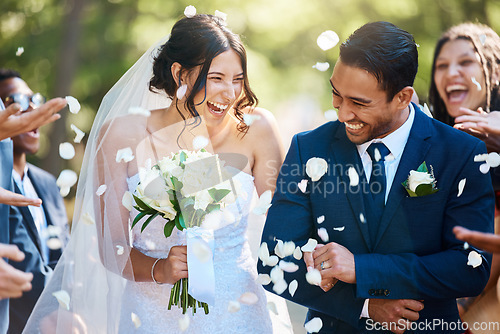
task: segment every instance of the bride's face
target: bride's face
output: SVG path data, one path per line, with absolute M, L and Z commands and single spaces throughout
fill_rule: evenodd
M 222 121 L 227 113 L 240 96 L 243 88 L 244 76 L 240 58 L 234 50 L 230 49 L 220 54 L 213 59 L 207 75 L 206 88 L 197 93 L 194 99 L 195 106 L 200 115 L 204 117 L 206 121 L 211 123 L 215 122 L 218 123 Z

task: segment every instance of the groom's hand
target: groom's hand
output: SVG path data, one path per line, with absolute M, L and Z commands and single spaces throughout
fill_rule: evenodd
M 322 276 L 322 280 L 320 284 L 320 288 L 325 292 L 326 292 L 333 288 L 333 287 L 338 281 L 338 279 L 332 278 L 323 278 Z M 311 252 L 304 252 L 303 254 L 303 258 L 306 265 L 308 271 L 313 268 L 314 268 L 314 264 L 313 253 Z M 315 248 L 317 249 L 324 246 L 325 245 L 320 244 Z
M 371 319 L 379 323 L 387 325 L 387 328 L 390 328 L 393 333 L 400 334 L 404 333 L 406 329 L 410 328 L 411 322 L 419 319 L 419 312 L 424 308 L 424 304 L 421 302 L 416 300 L 402 299 L 393 300 L 381 299 L 370 299 L 368 305 L 368 313 Z
M 336 279 L 344 282 L 353 284 L 356 283 L 355 263 L 354 256 L 348 249 L 341 245 L 333 242 L 331 242 L 323 246 L 317 247 L 313 253 L 314 264 L 314 268 L 318 269 L 321 273 L 323 280 L 328 279 Z

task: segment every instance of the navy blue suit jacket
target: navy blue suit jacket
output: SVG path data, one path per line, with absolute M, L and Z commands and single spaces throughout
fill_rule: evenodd
M 40 236 L 28 207 L 19 207 L 18 209 L 21 213 L 23 226 L 29 236 L 29 240 L 22 240 L 25 244 L 29 243 L 31 248 L 33 249 L 32 256 L 36 258 L 36 266 L 29 262 L 24 261 L 13 265 L 24 272 L 33 272 L 35 276 L 32 282 L 32 290 L 23 294 L 21 298 L 11 300 L 10 305 L 10 316 L 9 333 L 21 333 L 30 314 L 57 262 L 61 255 L 62 249 L 49 249 L 49 259 L 44 259 L 42 253 Z M 59 236 L 64 246 L 69 236 L 66 211 L 63 200 L 59 192 L 54 176 L 47 172 L 33 165 L 29 164 L 28 169 L 28 175 L 40 199 L 42 199 L 42 205 L 47 221 L 47 226 L 58 226 L 61 232 Z M 21 193 L 15 182 L 13 187 L 17 193 Z
M 479 163 L 474 162 L 474 156 L 486 152 L 484 142 L 428 117 L 417 106 L 414 122 L 391 188 L 375 240 L 370 240 L 368 225 L 372 218 L 366 216 L 363 192 L 367 185 L 357 148 L 346 136 L 344 124 L 337 122 L 330 122 L 312 131 L 299 134 L 294 137 L 277 181 L 277 187 L 263 232 L 262 241 L 267 243 L 271 253 L 275 246 L 275 239 L 293 241 L 300 247 L 311 237 L 321 241 L 316 232 L 322 227 L 327 229 L 331 241 L 341 244 L 355 255 L 356 285 L 339 282 L 326 294 L 319 287 L 308 284 L 305 279 L 306 270 L 303 260 L 285 259 L 299 264 L 299 270 L 293 273 L 285 273 L 285 280 L 289 283 L 296 278 L 299 287 L 293 297 L 286 290 L 281 296 L 310 308 L 308 318 L 319 317 L 323 319 L 323 333 L 363 333 L 366 329 L 365 319 L 359 320 L 364 300 L 369 298 L 404 299 L 424 300 L 425 307 L 420 313 L 420 322 L 442 319 L 449 322 L 459 320 L 455 298 L 480 294 L 489 278 L 491 256 L 485 253 L 483 264 L 475 269 L 467 265 L 470 250 L 464 250 L 463 244 L 454 237 L 451 229 L 457 225 L 485 232 L 493 232 L 494 197 L 490 176 L 479 171 Z M 408 177 L 410 170 L 416 170 L 423 161 L 433 171 L 439 190 L 436 194 L 420 197 L 409 197 L 402 184 Z M 314 157 L 324 158 L 328 163 L 328 171 L 318 182 L 312 182 L 305 172 L 306 161 Z M 347 171 L 350 166 L 355 168 L 361 180 L 358 186 L 351 188 Z M 306 193 L 301 192 L 296 185 L 304 179 L 309 180 Z M 461 179 L 467 179 L 463 193 L 458 197 L 458 185 Z M 260 273 L 269 273 L 271 267 L 263 267 L 259 260 L 258 269 Z M 316 223 L 319 216 L 326 216 L 322 224 Z M 272 283 L 264 287 L 272 292 Z M 440 327 L 435 333 L 446 333 Z M 345 227 L 342 231 L 334 230 L 335 227 Z

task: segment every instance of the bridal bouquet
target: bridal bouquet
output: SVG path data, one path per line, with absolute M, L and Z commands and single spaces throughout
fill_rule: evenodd
M 144 218 L 147 218 L 142 222 L 141 233 L 155 217 L 160 216 L 166 220 L 163 232 L 167 239 L 175 227 L 180 231 L 186 229 L 188 240 L 188 268 L 190 272 L 190 279 L 194 279 L 191 271 L 201 273 L 201 279 L 195 287 L 188 286 L 188 279 L 182 279 L 176 282 L 171 291 L 168 309 L 175 305 L 182 309 L 184 315 L 188 308 L 192 308 L 195 314 L 197 306 L 204 309 L 206 315 L 209 311 L 207 303 L 198 301 L 191 295 L 209 296 L 204 299 L 213 299 L 206 290 L 207 282 L 214 284 L 212 255 L 213 247 L 213 231 L 201 227 L 206 215 L 223 208 L 235 200 L 230 179 L 224 172 L 223 163 L 218 156 L 210 153 L 203 149 L 198 151 L 190 151 L 182 150 L 162 159 L 154 166 L 147 166 L 139 171 L 140 181 L 133 195 L 139 213 L 133 221 L 132 228 Z M 208 274 L 205 270 L 212 271 L 212 283 Z

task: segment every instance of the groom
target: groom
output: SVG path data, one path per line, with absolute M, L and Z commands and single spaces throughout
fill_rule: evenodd
M 321 333 L 403 332 L 410 333 L 463 333 L 463 325 L 459 321 L 455 297 L 479 295 L 489 278 L 491 256 L 477 251 L 481 263 L 474 268 L 469 260 L 477 252 L 455 238 L 452 229 L 457 225 L 485 232 L 493 231 L 494 197 L 489 175 L 481 173 L 473 157 L 486 152 L 485 145 L 479 140 L 428 117 L 411 101 L 412 87 L 417 70 L 418 56 L 415 41 L 409 33 L 387 22 L 368 23 L 358 29 L 340 47 L 340 55 L 330 80 L 334 107 L 338 109 L 339 121 L 326 123 L 315 130 L 295 135 L 277 181 L 277 187 L 262 236 L 272 256 L 277 240 L 294 242 L 296 246 L 303 246 L 311 237 L 320 243 L 312 253 L 304 253 L 301 261 L 290 255 L 282 260 L 297 263 L 299 270 L 283 273 L 287 284 L 297 279 L 298 287 L 295 293 L 285 290 L 281 296 L 309 308 L 308 320 L 317 317 L 322 320 Z M 306 272 L 321 273 L 320 287 L 306 282 Z M 412 170 L 412 178 L 408 186 L 422 196 L 411 197 L 404 184 Z M 268 274 L 272 268 L 259 261 L 259 273 Z M 278 285 L 272 283 L 265 286 L 267 290 L 282 292 Z M 281 280 L 276 269 L 272 276 L 274 283 Z M 422 171 L 425 162 L 428 172 L 415 173 L 420 166 Z M 420 193 L 427 186 L 427 196 Z M 429 185 L 414 189 L 420 183 Z M 322 161 L 328 170 L 321 169 Z

